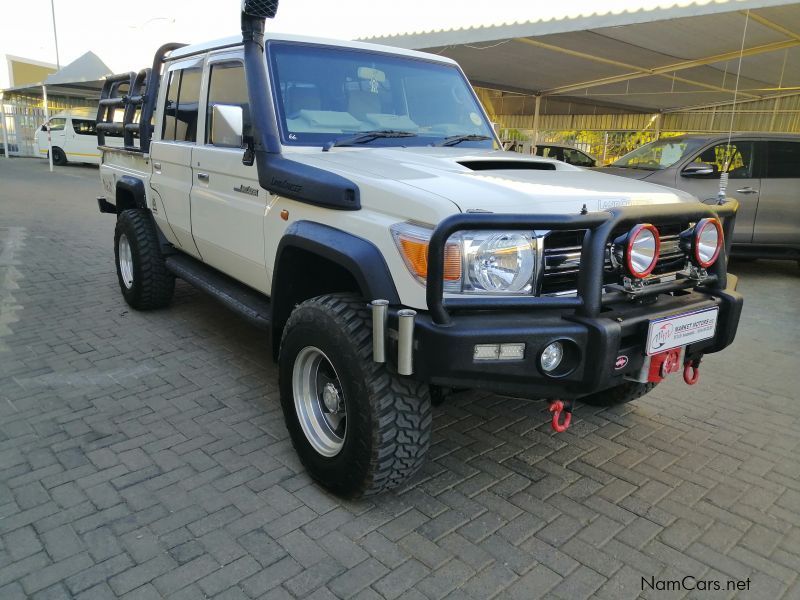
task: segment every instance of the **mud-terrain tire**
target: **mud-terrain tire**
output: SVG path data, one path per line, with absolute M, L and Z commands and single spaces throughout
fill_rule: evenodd
M 639 398 L 645 395 L 654 389 L 657 383 L 642 383 L 629 381 L 615 387 L 580 398 L 578 401 L 591 406 L 602 407 L 610 407 L 630 402 Z
M 279 355 L 279 382 L 281 402 L 291 440 L 302 462 L 313 479 L 337 495 L 355 497 L 375 494 L 402 484 L 417 471 L 423 462 L 430 443 L 432 420 L 429 386 L 413 379 L 392 374 L 385 365 L 372 362 L 371 318 L 364 300 L 353 294 L 330 294 L 311 299 L 295 307 L 283 331 Z
M 171 302 L 174 292 L 175 278 L 166 268 L 154 222 L 149 212 L 144 209 L 128 209 L 119 214 L 115 230 L 114 244 L 116 269 L 121 292 L 127 303 L 133 308 L 139 310 L 150 310 L 165 307 Z
M 53 164 L 57 166 L 65 166 L 68 162 L 65 152 L 59 147 L 53 147 L 52 151 L 53 153 Z

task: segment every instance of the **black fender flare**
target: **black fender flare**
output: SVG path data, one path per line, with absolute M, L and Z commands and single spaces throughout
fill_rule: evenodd
M 302 250 L 336 264 L 350 273 L 367 301 L 375 299 L 384 299 L 395 305 L 400 304 L 400 299 L 389 268 L 382 253 L 372 242 L 333 227 L 316 222 L 300 220 L 293 223 L 288 227 L 280 241 L 277 249 L 272 280 L 271 306 L 273 331 L 277 333 L 275 342 L 279 342 L 279 333 L 293 307 L 291 278 L 299 276 L 295 273 L 284 272 L 289 261 L 283 259 L 288 249 Z
M 147 208 L 146 193 L 144 183 L 141 179 L 128 175 L 124 175 L 117 180 L 116 184 L 117 206 L 118 212 L 130 208 Z M 119 196 L 120 191 L 127 192 L 133 199 L 133 206 L 121 206 Z

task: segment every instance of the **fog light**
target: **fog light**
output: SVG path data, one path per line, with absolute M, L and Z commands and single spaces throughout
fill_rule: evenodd
M 500 344 L 479 344 L 474 346 L 474 360 L 498 360 L 500 351 Z
M 491 360 L 520 360 L 524 358 L 525 347 L 525 343 L 508 343 L 504 344 L 478 344 L 474 346 L 474 360 L 478 361 Z
M 613 242 L 612 249 L 613 258 L 617 264 L 622 265 L 630 276 L 640 279 L 647 277 L 654 269 L 658 261 L 660 250 L 660 238 L 658 230 L 652 224 L 639 224 L 634 227 L 626 234 L 619 237 Z
M 724 245 L 723 229 L 719 220 L 715 218 L 703 218 L 697 224 L 680 234 L 680 248 L 689 254 L 690 258 L 695 265 L 704 269 L 713 265 L 718 258 Z
M 524 358 L 525 344 L 523 343 L 510 343 L 500 345 L 500 352 L 499 356 L 500 360 L 520 360 Z
M 542 352 L 540 358 L 540 363 L 543 371 L 548 372 L 548 373 L 554 371 L 561 363 L 564 355 L 564 351 L 562 343 L 557 341 L 548 345 Z

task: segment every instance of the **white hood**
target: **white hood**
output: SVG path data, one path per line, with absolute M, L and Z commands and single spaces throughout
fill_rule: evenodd
M 395 181 L 424 191 L 454 203 L 462 211 L 482 211 L 544 214 L 578 212 L 585 206 L 588 211 L 603 210 L 613 206 L 656 204 L 696 201 L 690 194 L 666 187 L 579 168 L 557 161 L 510 152 L 433 147 L 389 148 L 348 148 L 332 148 L 328 153 L 320 150 L 287 153 L 292 159 L 342 174 L 358 183 L 359 174 L 372 179 L 378 177 Z

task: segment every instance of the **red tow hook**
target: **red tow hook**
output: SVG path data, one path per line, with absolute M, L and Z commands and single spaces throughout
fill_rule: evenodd
M 551 402 L 548 410 L 553 413 L 552 421 L 551 424 L 554 431 L 560 433 L 564 432 L 570 427 L 572 412 L 571 402 L 566 404 L 560 400 L 555 400 Z M 565 413 L 563 421 L 562 423 L 561 419 L 562 412 Z
M 694 360 L 688 360 L 685 364 L 683 373 L 683 377 L 686 384 L 691 385 L 696 384 L 699 379 L 699 358 Z

